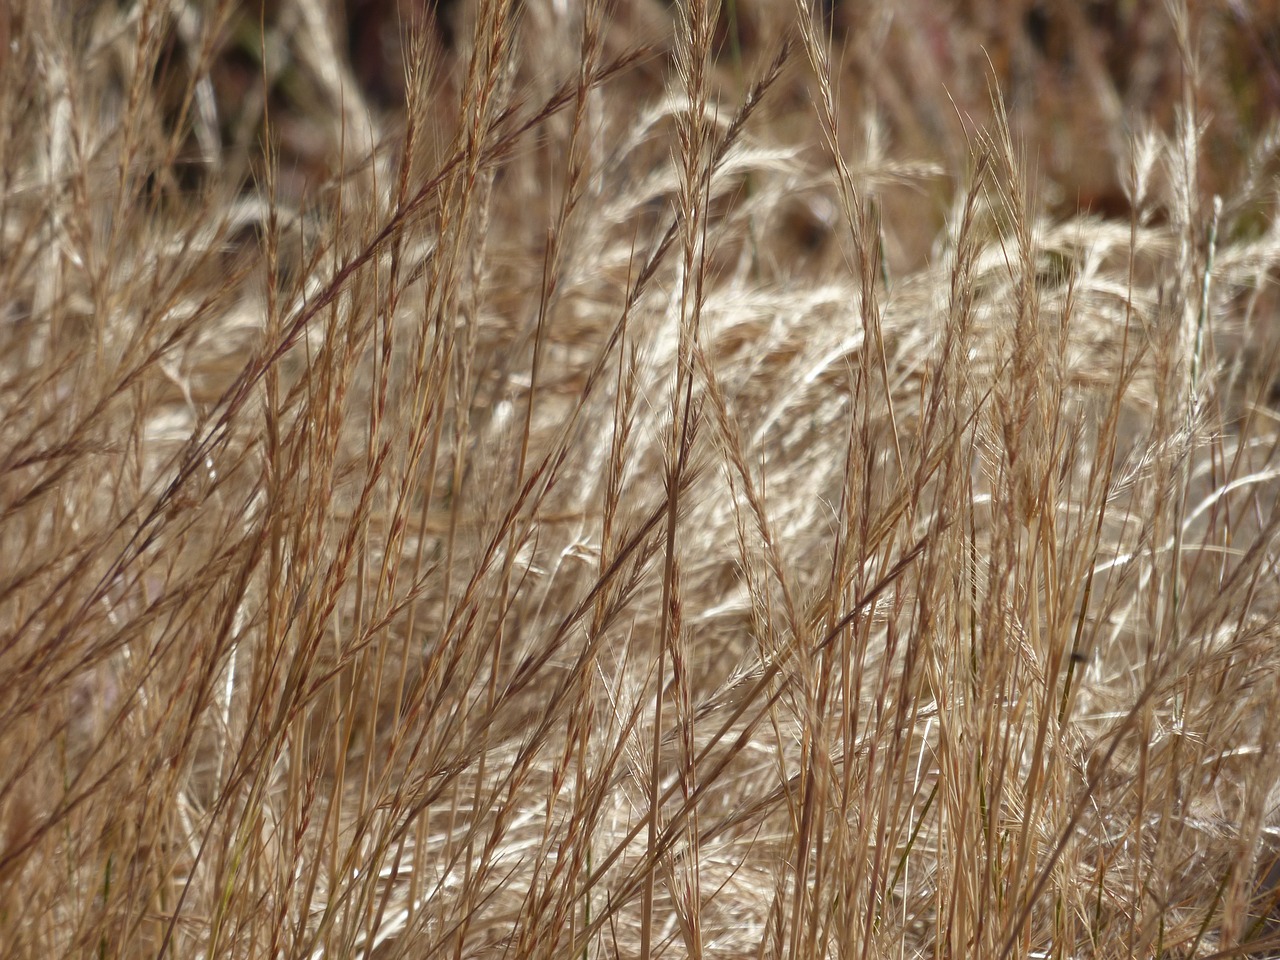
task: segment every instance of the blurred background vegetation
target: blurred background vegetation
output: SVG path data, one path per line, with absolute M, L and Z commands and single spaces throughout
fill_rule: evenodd
M 1122 160 L 1138 124 L 1173 131 L 1178 106 L 1189 106 L 1203 130 L 1202 198 L 1240 182 L 1255 153 L 1272 138 L 1280 99 L 1280 0 L 1189 2 L 1189 36 L 1179 36 L 1165 0 L 963 0 L 949 3 L 932 0 L 824 0 L 822 12 L 839 60 L 840 103 L 849 114 L 842 136 L 863 139 L 872 117 L 885 159 L 936 160 L 947 170 L 964 169 L 969 157 L 969 132 L 990 122 L 994 90 L 1004 98 L 1014 135 L 1024 144 L 1050 214 L 1062 217 L 1081 212 L 1128 219 Z M 298 5 L 266 2 L 218 5 L 224 23 L 208 59 L 211 103 L 222 141 L 255 158 L 268 110 L 281 158 L 283 200 L 293 200 L 333 177 L 332 103 L 295 63 Z M 346 91 L 394 125 L 405 97 L 405 49 L 413 23 L 423 24 L 437 64 L 442 136 L 450 136 L 459 79 L 464 75 L 475 11 L 463 0 L 333 0 L 327 7 L 349 49 L 330 53 L 350 63 Z M 732 101 L 794 23 L 790 6 L 761 0 L 726 0 L 720 5 L 719 81 Z M 613 5 L 607 40 L 614 54 L 630 47 L 652 51 L 641 66 L 616 82 L 633 85 L 637 108 L 659 96 L 669 75 L 673 6 L 663 0 L 621 0 Z M 886 215 L 917 219 L 918 230 L 899 222 L 889 263 L 900 270 L 918 265 L 941 224 L 950 190 L 942 183 L 934 204 L 921 206 L 916 184 L 906 198 L 890 188 L 883 196 Z M 770 114 L 790 139 L 812 124 L 815 156 L 823 149 L 802 71 L 793 70 L 789 96 L 775 94 Z M 195 51 L 179 25 L 168 39 L 157 82 L 173 89 L 172 108 L 180 111 Z M 559 4 L 517 6 L 528 45 L 549 33 Z M 78 15 L 102 54 L 113 40 L 98 24 L 104 5 L 89 4 Z M 0 40 L 14 29 L 15 7 L 0 13 Z M 557 82 L 562 65 L 547 57 L 543 85 Z M 822 227 L 801 217 L 793 225 L 800 234 Z

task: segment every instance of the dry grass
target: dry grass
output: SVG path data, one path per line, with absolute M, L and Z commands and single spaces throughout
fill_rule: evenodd
M 248 12 L 229 2 L 23 2 L 0 12 L 0 956 L 135 957 L 1196 957 L 1280 952 L 1280 629 L 1276 167 L 1277 35 L 1245 5 L 1005 3 L 734 4 L 478 0 L 425 16 L 376 2 L 346 20 L 319 0 L 284 0 Z

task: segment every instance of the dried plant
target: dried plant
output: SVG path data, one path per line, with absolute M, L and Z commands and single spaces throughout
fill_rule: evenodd
M 0 12 L 0 955 L 13 958 L 1222 957 L 1280 953 L 1280 583 L 1277 155 L 1275 34 L 1243 5 L 892 2 L 475 0 L 436 7 L 170 0 L 25 0 Z

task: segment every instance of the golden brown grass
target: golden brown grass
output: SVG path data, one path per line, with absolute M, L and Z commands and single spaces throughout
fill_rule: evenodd
M 1280 545 L 1275 104 L 1280 96 L 1263 15 L 1237 5 L 906 2 L 834 5 L 475 0 L 426 15 L 375 3 L 350 19 L 320 0 L 269 4 L 25 0 L 0 14 L 0 957 L 47 958 L 1160 957 L 1261 956 L 1280 951 Z

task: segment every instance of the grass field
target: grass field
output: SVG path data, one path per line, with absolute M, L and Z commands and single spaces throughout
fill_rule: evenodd
M 198 958 L 1197 958 L 1280 955 L 1280 227 L 1280 12 L 1274 3 L 768 0 L 459 0 L 428 6 L 396 1 L 17 0 L 0 15 L 0 958 Z

